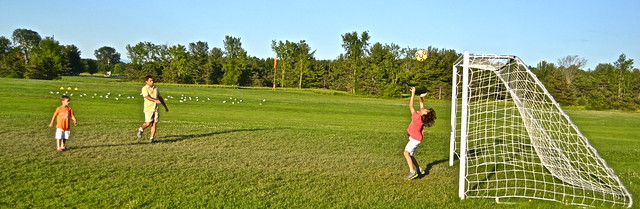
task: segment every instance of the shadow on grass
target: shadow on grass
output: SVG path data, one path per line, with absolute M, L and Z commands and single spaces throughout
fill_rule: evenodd
M 249 132 L 267 130 L 274 130 L 272 129 L 233 129 L 231 130 L 220 131 L 214 132 L 201 134 L 197 134 L 175 135 L 171 135 L 162 137 L 162 140 L 158 140 L 153 143 L 170 143 L 177 142 L 189 139 L 199 138 L 206 137 L 214 135 L 231 133 L 238 132 Z
M 480 182 L 472 187 L 474 188 L 470 189 L 472 190 L 476 190 L 482 186 L 488 183 L 490 179 L 492 179 L 495 175 L 497 170 L 497 166 L 494 166 L 493 168 L 485 178 L 477 182 Z
M 72 146 L 67 148 L 68 150 L 85 149 L 93 148 L 108 147 L 116 147 L 125 146 L 140 145 L 147 144 L 149 143 L 143 140 L 137 140 L 134 142 L 127 143 L 121 144 L 107 144 L 99 145 L 81 146 Z
M 431 162 L 432 163 L 427 164 L 426 168 L 425 169 L 425 174 L 420 176 L 419 177 L 419 178 L 423 178 L 425 176 L 430 174 L 430 169 L 431 171 L 432 167 L 438 164 L 445 163 L 443 162 L 447 162 L 449 161 L 448 157 L 447 159 L 443 159 Z
M 255 131 L 270 130 L 274 129 L 233 129 L 231 130 L 219 131 L 215 132 L 199 134 L 174 135 L 171 135 L 162 137 L 163 140 L 157 140 L 153 143 L 170 143 L 182 141 L 184 140 L 197 138 L 206 137 L 219 134 L 224 134 L 238 132 Z M 142 140 L 134 139 L 134 142 L 119 144 L 109 144 L 97 145 L 83 146 L 71 147 L 67 149 L 87 149 L 91 148 L 110 147 L 131 146 L 138 145 L 142 145 L 151 144 L 146 140 Z

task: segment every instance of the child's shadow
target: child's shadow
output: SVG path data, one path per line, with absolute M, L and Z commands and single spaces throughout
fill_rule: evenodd
M 420 175 L 419 178 L 422 178 L 430 174 L 430 169 L 431 171 L 432 167 L 438 164 L 440 164 L 448 161 L 448 159 L 442 159 L 440 160 L 439 160 L 432 162 L 428 164 L 427 165 L 425 169 L 425 173 L 424 175 Z

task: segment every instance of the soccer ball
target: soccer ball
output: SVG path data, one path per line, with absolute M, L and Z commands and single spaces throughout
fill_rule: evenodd
M 424 49 L 420 49 L 416 51 L 415 56 L 418 61 L 422 62 L 426 60 L 428 56 L 428 51 Z

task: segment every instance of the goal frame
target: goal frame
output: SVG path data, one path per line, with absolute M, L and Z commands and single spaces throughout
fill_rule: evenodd
M 476 58 L 499 59 L 507 59 L 512 60 L 523 66 L 526 71 L 530 76 L 537 87 L 540 90 L 549 98 L 553 106 L 575 132 L 584 139 L 583 143 L 589 148 L 593 147 L 590 143 L 555 100 L 544 86 L 528 68 L 518 57 L 510 55 L 488 55 L 484 54 L 478 55 L 471 54 L 466 50 L 461 57 L 455 62 L 452 68 L 452 81 L 451 114 L 450 147 L 449 165 L 453 167 L 456 156 L 459 161 L 458 197 L 462 199 L 466 199 L 466 184 L 465 179 L 468 173 L 467 168 L 467 142 L 469 109 L 469 85 L 470 57 Z M 610 170 L 610 174 L 615 181 L 622 187 L 623 192 L 628 199 L 628 204 L 623 205 L 630 208 L 633 204 L 633 198 L 629 191 L 622 183 L 613 171 L 595 149 L 591 149 L 599 164 L 604 166 Z M 559 201 L 556 199 L 550 199 L 538 197 L 518 196 L 524 198 L 538 199 L 554 201 Z M 456 153 L 456 142 L 459 138 L 459 149 Z M 581 204 L 571 203 L 578 205 L 589 205 L 587 204 Z M 504 88 L 509 89 L 509 86 L 505 85 Z M 507 196 L 504 198 L 510 198 L 515 196 Z M 511 100 L 519 100 L 516 97 Z M 520 101 L 512 101 L 516 104 Z M 494 71 L 496 69 L 485 69 Z M 461 89 L 458 89 L 459 85 L 461 85 Z M 457 97 L 461 93 L 461 98 Z M 529 111 L 525 109 L 520 111 Z

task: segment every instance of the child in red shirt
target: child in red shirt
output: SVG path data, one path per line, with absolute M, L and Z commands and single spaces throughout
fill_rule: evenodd
M 404 156 L 406 160 L 409 167 L 410 172 L 405 178 L 406 180 L 410 180 L 414 179 L 420 175 L 424 175 L 425 171 L 420 167 L 417 161 L 413 155 L 418 146 L 421 142 L 423 138 L 424 131 L 423 127 L 425 126 L 429 127 L 433 125 L 435 121 L 436 117 L 436 113 L 432 108 L 426 109 L 424 107 L 424 103 L 423 99 L 426 95 L 426 93 L 420 95 L 420 110 L 418 111 L 414 110 L 415 87 L 411 87 L 411 98 L 409 104 L 409 108 L 412 114 L 412 119 L 407 129 L 407 132 L 409 136 L 409 141 L 406 146 L 404 152 Z
M 58 107 L 54 113 L 50 123 L 48 127 L 53 127 L 54 120 L 58 119 L 57 120 L 56 129 L 55 139 L 56 137 L 56 144 L 57 148 L 56 151 L 62 151 L 66 149 L 65 145 L 70 133 L 70 123 L 69 119 L 73 119 L 74 125 L 78 125 L 76 119 L 72 109 L 69 107 L 70 101 L 70 97 L 64 95 L 60 97 L 62 105 Z

